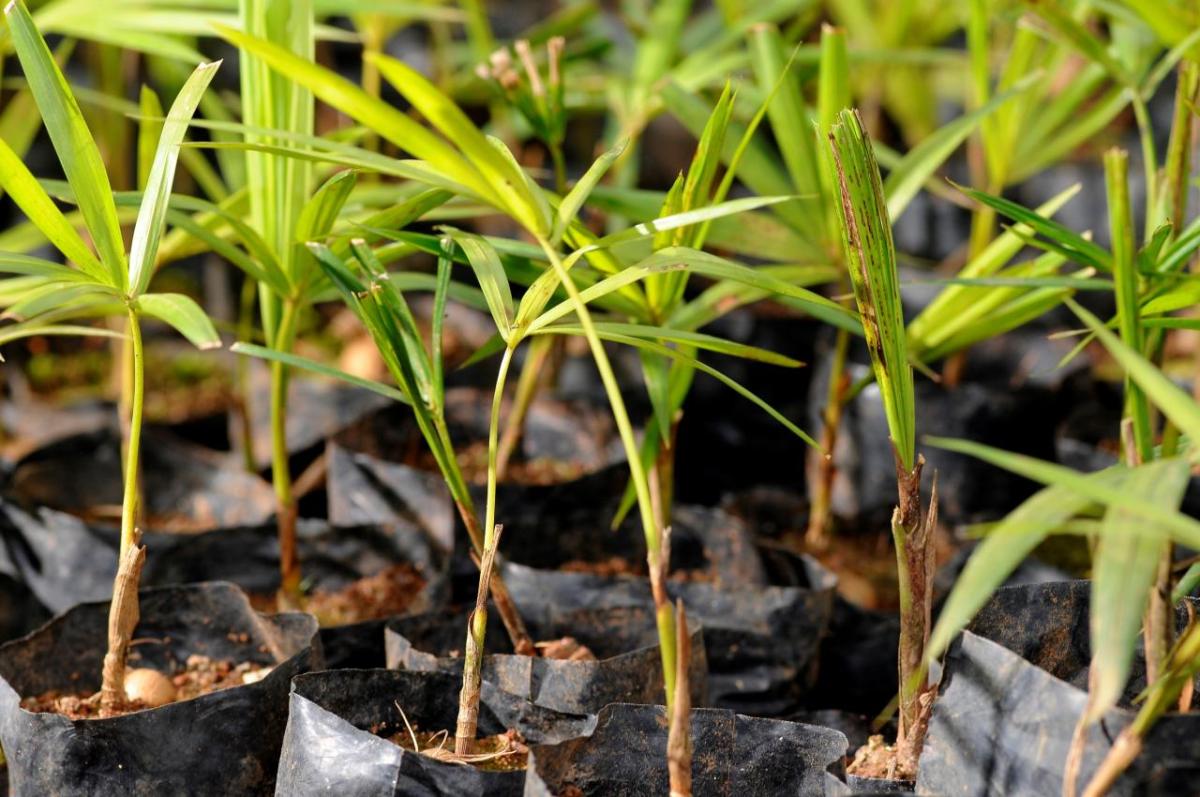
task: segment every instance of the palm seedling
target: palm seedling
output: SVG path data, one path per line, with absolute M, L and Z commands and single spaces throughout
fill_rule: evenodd
M 382 136 L 420 156 L 444 175 L 439 185 L 451 184 L 457 191 L 482 200 L 505 211 L 537 236 L 562 276 L 566 273 L 561 259 L 549 243 L 549 206 L 504 149 L 492 145 L 467 118 L 425 79 L 400 62 L 381 56 L 376 59 L 383 76 L 399 89 L 459 146 L 448 145 L 402 114 L 327 71 L 315 67 L 270 42 L 227 29 L 225 35 L 272 66 L 279 73 L 305 85 L 331 104 L 363 122 L 371 121 Z M 458 236 L 454 241 L 469 257 L 502 338 L 512 337 L 514 319 L 511 293 L 497 254 L 474 236 Z M 481 604 L 470 618 L 459 723 L 456 732 L 456 753 L 468 754 L 474 741 L 479 694 L 479 675 L 486 624 L 485 605 Z M 514 348 L 510 342 L 501 361 L 489 438 L 488 497 L 481 540 L 476 540 L 481 566 L 481 598 L 486 597 L 490 563 L 496 548 L 495 488 L 495 460 L 500 399 Z M 595 333 L 591 336 L 607 371 L 605 385 L 616 391 L 615 380 Z M 626 415 L 617 419 L 627 444 L 632 444 L 632 431 Z M 542 304 L 551 297 L 554 285 L 547 283 Z M 624 409 L 617 392 L 618 407 Z
M 1174 604 L 1196 587 L 1193 571 L 1173 583 L 1173 570 L 1163 566 L 1172 542 L 1194 548 L 1200 541 L 1200 523 L 1178 511 L 1197 452 L 1191 441 L 1200 429 L 1200 406 L 1170 381 L 1155 364 L 1126 343 L 1089 312 L 1076 304 L 1073 309 L 1125 370 L 1128 378 L 1168 420 L 1161 444 L 1150 448 L 1151 459 L 1141 461 L 1133 416 L 1123 426 L 1124 462 L 1094 473 L 1080 473 L 1063 466 L 961 440 L 929 438 L 928 444 L 971 455 L 1047 486 L 991 528 L 971 557 L 945 604 L 926 651 L 931 658 L 940 655 L 979 608 L 1029 553 L 1051 534 L 1086 534 L 1096 539 L 1092 569 L 1090 690 L 1064 774 L 1064 794 L 1075 794 L 1084 731 L 1117 703 L 1130 673 L 1137 637 L 1143 632 L 1147 658 L 1148 690 L 1133 723 L 1125 728 L 1084 792 L 1100 796 L 1140 752 L 1146 733 L 1165 712 L 1189 702 L 1187 687 L 1200 668 L 1197 652 L 1197 626 L 1192 622 L 1174 643 L 1165 643 L 1174 624 Z
M 248 274 L 247 286 L 256 286 L 262 333 L 269 348 L 284 354 L 292 352 L 305 313 L 317 298 L 329 290 L 329 284 L 304 242 L 323 237 L 340 217 L 356 185 L 353 173 L 335 173 L 317 186 L 321 175 L 311 160 L 286 156 L 275 149 L 291 137 L 311 137 L 314 133 L 314 102 L 311 91 L 275 73 L 251 51 L 241 52 L 242 125 L 214 124 L 215 129 L 243 133 L 245 188 L 217 205 L 198 203 L 202 211 L 188 223 L 187 234 L 229 257 Z M 272 484 L 276 494 L 280 560 L 280 601 L 282 606 L 299 606 L 303 601 L 302 573 L 296 546 L 296 505 L 293 493 L 287 437 L 289 367 L 282 359 L 270 362 L 269 417 Z M 240 0 L 238 20 L 243 31 L 274 43 L 306 62 L 312 62 L 315 43 L 314 6 L 310 0 L 298 3 L 275 0 Z M 216 229 L 228 228 L 244 249 L 244 254 L 232 253 Z M 253 295 L 244 296 L 244 311 L 253 306 Z M 246 214 L 244 223 L 236 214 Z
M 1173 48 L 1152 62 L 1161 47 L 1128 32 L 1126 18 L 1117 19 L 1120 42 L 1114 57 L 1079 23 L 1047 6 L 1047 31 L 1018 26 L 1007 41 L 1012 24 L 992 24 L 991 6 L 982 0 L 970 6 L 968 33 L 971 94 L 967 112 L 921 139 L 917 132 L 928 127 L 928 108 L 910 99 L 926 92 L 912 84 L 915 67 L 936 71 L 961 66 L 961 53 L 924 48 L 901 36 L 924 13 L 933 22 L 919 28 L 924 42 L 936 42 L 945 36 L 947 16 L 938 9 L 875 9 L 876 20 L 861 3 L 833 3 L 832 16 L 855 32 L 848 46 L 846 32 L 826 28 L 819 47 L 800 47 L 793 56 L 800 75 L 816 73 L 815 108 L 808 105 L 800 78 L 792 75 L 773 98 L 768 119 L 776 144 L 756 138 L 742 159 L 737 174 L 746 186 L 763 195 L 790 193 L 821 198 L 817 214 L 784 204 L 767 209 L 790 238 L 789 250 L 818 263 L 839 263 L 836 229 L 821 225 L 821 217 L 836 224 L 835 192 L 812 141 L 788 131 L 814 128 L 823 135 L 836 111 L 847 104 L 851 85 L 871 95 L 863 103 L 884 107 L 916 144 L 904 157 L 875 142 L 875 154 L 889 171 L 884 187 L 890 218 L 896 222 L 920 189 L 961 202 L 930 176 L 967 140 L 986 143 L 987 161 L 973 156 L 969 161 L 985 169 L 976 182 L 1005 187 L 1059 160 L 1109 122 L 1131 101 L 1141 105 L 1193 43 L 1189 37 L 1163 41 Z M 931 364 L 1040 315 L 1072 291 L 1056 275 L 1065 260 L 1051 253 L 1033 263 L 1010 265 L 1030 230 L 1019 227 L 993 239 L 994 210 L 978 204 L 969 259 L 950 283 L 909 327 L 910 354 L 917 365 Z M 828 543 L 831 526 L 830 502 L 836 463 L 830 455 L 837 441 L 841 408 L 869 383 L 869 378 L 852 383 L 844 377 L 849 337 L 843 330 L 835 341 L 820 441 L 824 455 L 816 456 L 810 482 L 809 543 L 819 549 Z M 786 38 L 768 26 L 754 28 L 749 39 L 759 91 L 765 93 L 782 70 Z M 661 91 L 665 105 L 698 136 L 705 117 L 705 103 L 676 80 Z M 1070 67 L 1077 51 L 1094 61 L 1067 92 L 1054 77 Z M 886 79 L 866 86 L 851 80 L 851 63 L 862 67 L 852 74 L 871 74 L 875 58 L 889 64 Z M 1008 43 L 1013 54 L 994 87 L 990 84 L 992 54 Z M 1049 215 L 1075 192 L 1067 190 L 1038 209 Z M 1137 116 L 1145 142 L 1144 113 Z
M 314 300 L 332 289 L 303 242 L 323 235 L 339 217 L 356 185 L 352 175 L 334 174 L 326 184 L 317 181 L 327 175 L 307 160 L 283 157 L 268 150 L 282 139 L 263 136 L 267 129 L 279 135 L 313 135 L 313 98 L 302 88 L 281 80 L 247 54 L 243 54 L 241 126 L 222 100 L 210 92 L 199 100 L 207 121 L 197 121 L 212 129 L 219 169 L 215 171 L 198 150 L 184 145 L 179 155 L 208 198 L 174 196 L 165 214 L 176 227 L 163 237 L 156 266 L 205 251 L 213 251 L 246 273 L 239 326 L 240 337 L 249 337 L 254 328 L 252 316 L 257 298 L 262 334 L 271 348 L 290 353 L 304 317 Z M 39 7 L 33 17 L 39 28 L 145 53 L 150 70 L 168 82 L 179 80 L 179 60 L 198 60 L 195 38 L 213 35 L 213 24 L 236 24 L 310 59 L 317 39 L 346 39 L 345 31 L 315 22 L 315 15 L 359 11 L 359 0 L 336 0 L 296 3 L 267 0 L 224 0 L 220 3 L 168 3 L 146 0 L 109 10 L 80 0 L 54 0 Z M 302 577 L 295 544 L 295 508 L 287 450 L 288 367 L 279 361 L 270 365 L 269 412 L 271 474 L 276 495 L 280 548 L 280 600 L 293 607 L 302 601 Z M 242 444 L 248 467 L 255 468 L 249 411 L 251 386 L 244 370 L 238 372 L 242 393 Z M 12 126 L 22 125 L 12 143 L 27 146 L 34 130 L 14 117 Z M 409 10 L 415 18 L 456 18 L 442 9 Z M 138 196 L 117 194 L 117 209 L 139 202 Z M 154 117 L 154 107 L 134 110 Z M 11 108 L 15 112 L 28 100 L 20 100 Z M 104 105 L 121 107 L 110 99 Z
M 789 206 L 788 197 L 726 201 L 740 160 L 783 81 L 784 71 L 737 142 L 728 139 L 736 96 L 728 84 L 700 133 L 697 149 L 689 166 L 664 196 L 591 186 L 626 149 L 623 145 L 603 155 L 580 183 L 603 197 L 599 203 L 624 214 L 647 219 L 643 235 L 629 229 L 599 239 L 580 226 L 571 231 L 586 248 L 607 249 L 603 269 L 632 277 L 631 269 L 678 259 L 681 269 L 656 268 L 632 285 L 621 281 L 591 287 L 595 300 L 620 299 L 620 304 L 607 308 L 647 329 L 658 329 L 659 340 L 668 341 L 678 353 L 673 357 L 640 350 L 643 377 L 653 410 L 642 443 L 642 460 L 649 478 L 652 503 L 660 525 L 669 526 L 673 491 L 674 442 L 683 404 L 697 369 L 692 361 L 698 348 L 714 348 L 715 341 L 696 337 L 700 328 L 738 307 L 772 295 L 829 322 L 847 334 L 860 331 L 853 314 L 804 287 L 830 278 L 830 267 L 782 263 L 754 270 L 762 279 L 746 281 L 747 271 L 702 251 L 709 239 L 722 246 L 729 244 L 731 227 L 717 228 L 723 222 L 739 223 L 757 208 Z M 516 408 L 500 443 L 499 466 L 501 473 L 518 435 L 521 413 L 531 400 L 545 353 L 547 337 L 534 337 L 517 389 Z M 798 364 L 791 359 L 723 342 L 718 351 L 786 366 Z M 690 301 L 687 295 L 689 270 L 719 279 Z M 810 436 L 751 394 L 753 400 L 800 438 L 815 446 Z M 636 490 L 632 482 L 613 522 L 616 527 L 636 502 Z M 727 144 L 733 151 L 729 168 L 718 182 L 719 162 Z M 602 320 L 601 329 L 618 331 L 623 328 Z M 562 201 L 577 206 L 574 191 Z M 740 278 L 722 278 L 731 267 Z
M 981 250 L 900 336 L 906 339 L 902 345 L 886 344 L 879 350 L 871 343 L 870 320 L 862 305 L 862 287 L 871 287 L 871 269 L 862 270 L 854 286 L 867 333 L 875 380 L 888 408 L 888 420 L 897 452 L 904 452 L 896 442 L 896 423 L 911 423 L 908 406 L 911 401 L 911 384 L 883 382 L 881 364 L 890 355 L 894 363 L 932 362 L 987 337 L 1000 334 L 1046 312 L 1078 290 L 1106 288 L 1110 283 L 1091 278 L 1098 271 L 1114 269 L 1112 257 L 1103 257 L 1098 247 L 1081 237 L 1072 235 L 1044 217 L 1062 205 L 1074 191 L 1070 190 L 1050 200 L 1036 214 L 980 192 L 966 191 L 971 197 L 1008 216 L 1017 224 Z M 928 608 L 916 614 L 915 606 L 920 604 L 921 575 L 913 570 L 923 562 L 919 554 L 915 559 L 899 560 L 902 624 L 900 661 L 901 675 L 899 752 L 901 767 L 914 771 L 921 737 L 921 710 L 913 702 L 925 688 L 925 668 L 920 651 L 929 632 Z M 858 221 L 859 241 L 863 251 L 874 251 L 886 262 L 891 248 L 890 237 Z M 1029 239 L 1038 234 L 1047 235 L 1053 245 L 1044 245 L 1045 253 L 1029 262 L 1007 265 Z M 871 296 L 890 295 L 892 288 L 880 279 Z M 903 323 L 897 309 L 880 327 Z M 861 215 L 853 202 L 843 202 L 845 214 Z M 1083 269 L 1060 276 L 1062 267 L 1071 262 Z M 944 648 L 945 639 L 935 635 L 931 651 Z M 847 256 L 853 279 L 857 271 L 848 248 Z M 908 535 L 896 535 L 898 551 Z M 904 453 L 898 453 L 898 462 L 905 462 Z M 842 188 L 855 186 L 850 180 Z M 1119 169 L 1115 160 L 1109 168 Z
M 561 195 L 567 194 L 567 173 L 563 147 L 567 118 L 564 102 L 565 86 L 562 73 L 565 38 L 556 36 L 548 40 L 546 46 L 546 75 L 542 75 L 529 40 L 520 38 L 513 46 L 520 64 L 519 71 L 508 48 L 501 48 L 490 54 L 486 65 L 480 63 L 476 72 L 508 105 L 516 110 L 550 154 L 553 167 L 555 190 Z M 546 335 L 531 342 L 519 377 L 514 404 L 499 444 L 497 463 L 497 477 L 503 480 L 509 462 L 521 439 L 526 417 L 540 384 L 553 383 L 557 360 L 561 357 L 561 341 Z
M 1137 754 L 1154 720 L 1180 702 L 1181 691 L 1199 669 L 1194 624 L 1175 641 L 1175 602 L 1194 589 L 1196 567 L 1176 581 L 1171 547 L 1177 542 L 1195 547 L 1198 523 L 1178 512 L 1194 458 L 1199 408 L 1163 372 L 1165 333 L 1172 328 L 1195 328 L 1195 319 L 1170 315 L 1195 305 L 1194 281 L 1185 271 L 1200 242 L 1197 223 L 1183 224 L 1189 168 L 1185 142 L 1191 135 L 1190 114 L 1176 113 L 1159 200 L 1146 203 L 1146 239 L 1138 249 L 1128 187 L 1128 155 L 1116 148 L 1105 155 L 1111 246 L 1110 251 L 1034 212 L 989 194 L 977 194 L 977 199 L 1036 233 L 1027 240 L 1051 253 L 1109 277 L 1097 286 L 1114 294 L 1117 313 L 1107 324 L 1076 304 L 1071 307 L 1089 329 L 1085 341 L 1097 338 L 1125 371 L 1125 403 L 1121 430 L 1121 463 L 1091 475 L 963 441 L 930 441 L 939 446 L 965 452 L 1048 485 L 993 528 L 970 559 L 945 607 L 929 644 L 929 656 L 939 655 L 957 632 L 1025 556 L 1051 533 L 1085 534 L 1095 537 L 1090 625 L 1092 654 L 1087 707 L 1080 719 L 1064 779 L 1064 794 L 1075 794 L 1085 730 L 1116 704 L 1128 679 L 1137 638 L 1142 633 L 1148 686 L 1146 701 L 1087 786 L 1086 795 L 1101 795 Z M 1186 107 L 1195 93 L 1194 64 L 1181 70 L 1176 107 Z M 1092 521 L 1097 505 L 1103 514 L 1099 522 Z
M 124 317 L 130 346 L 127 400 L 121 403 L 128 414 L 118 572 L 114 584 L 100 702 L 103 711 L 118 709 L 126 700 L 124 681 L 126 653 L 138 618 L 137 588 L 145 553 L 137 530 L 139 453 L 144 393 L 144 365 L 141 324 L 144 316 L 167 322 L 200 348 L 217 347 L 220 342 L 208 317 L 188 296 L 148 291 L 164 226 L 180 144 L 196 106 L 219 64 L 203 64 L 194 71 L 163 121 L 128 250 L 123 239 L 113 193 L 98 150 L 68 84 L 22 2 L 14 0 L 4 8 L 8 32 L 68 183 L 67 193 L 78 206 L 94 251 L 4 140 L 0 140 L 0 184 L 17 205 L 67 261 L 66 265 L 22 254 L 0 253 L 0 270 L 12 275 L 0 284 L 6 315 L 17 322 L 0 330 L 0 342 L 36 335 L 85 335 L 112 334 L 79 322 L 87 319 Z
M 488 558 L 476 505 L 454 452 L 445 415 L 445 386 L 442 350 L 442 319 L 450 296 L 479 308 L 487 307 L 479 291 L 451 280 L 451 258 L 439 258 L 436 278 L 424 274 L 387 272 L 379 254 L 358 237 L 337 239 L 331 246 L 314 240 L 307 245 L 343 300 L 369 332 L 397 387 L 393 387 L 352 375 L 299 356 L 248 343 L 236 343 L 232 350 L 341 379 L 410 405 L 418 427 L 437 465 L 481 562 Z M 533 655 L 535 648 L 499 576 L 490 579 L 493 601 L 518 654 Z M 390 212 L 388 222 L 401 227 L 448 199 L 449 193 L 432 188 Z M 424 344 L 406 295 L 409 291 L 433 291 L 433 322 L 428 349 Z M 448 239 L 443 242 L 448 252 L 454 244 Z
M 829 279 L 830 267 L 783 263 L 757 267 L 757 273 L 792 284 L 793 290 L 763 290 L 761 286 L 725 281 L 709 287 L 692 300 L 687 300 L 688 274 L 684 271 L 651 274 L 644 280 L 644 306 L 636 319 L 643 325 L 691 333 L 738 307 L 769 296 L 779 298 L 837 327 L 839 335 L 861 334 L 861 328 L 852 314 L 833 302 L 807 292 L 805 286 Z M 776 92 L 784 86 L 785 69 L 753 119 L 743 132 L 721 182 L 716 181 L 719 160 L 730 128 L 735 95 L 727 85 L 699 138 L 697 149 L 686 173 L 680 175 L 664 197 L 660 217 L 668 217 L 722 207 L 742 158 L 761 120 L 768 111 Z M 643 442 L 643 460 L 652 477 L 653 496 L 661 524 L 669 525 L 672 507 L 675 438 L 695 370 L 691 363 L 641 352 L 641 363 L 653 411 Z M 649 242 L 655 253 L 692 250 L 699 254 L 713 235 L 713 224 L 722 220 L 715 218 L 699 223 L 657 233 Z M 770 408 L 766 410 L 815 449 L 818 443 Z M 749 213 L 757 207 L 777 207 L 785 203 L 734 200 Z M 620 521 L 635 497 L 631 488 L 613 524 Z M 788 366 L 786 359 L 758 356 L 762 360 Z M 695 351 L 678 341 L 677 346 L 694 356 Z M 735 221 L 744 218 L 744 212 L 730 218 Z M 746 349 L 746 356 L 755 356 L 753 349 Z
M 936 475 L 928 512 L 922 513 L 920 487 L 923 458 L 917 454 L 915 444 L 915 406 L 912 370 L 908 355 L 894 248 L 880 174 L 860 117 L 852 111 L 843 111 L 829 133 L 829 145 L 835 168 L 841 202 L 843 247 L 875 378 L 883 402 L 896 463 L 898 502 L 891 521 L 899 581 L 901 631 L 899 651 L 899 728 L 895 752 L 895 772 L 906 778 L 913 775 L 928 719 L 927 680 L 924 663 L 932 603 L 933 552 L 931 544 L 937 517 Z
M 790 193 L 806 198 L 806 202 L 769 208 L 778 226 L 776 236 L 788 241 L 786 249 L 798 261 L 831 266 L 831 283 L 845 284 L 836 267 L 839 261 L 835 205 L 831 200 L 835 187 L 820 145 L 837 111 L 849 104 L 848 57 L 844 32 L 827 26 L 821 31 L 817 103 L 812 109 L 802 89 L 802 79 L 794 63 L 800 51 L 795 49 L 789 59 L 784 35 L 773 25 L 759 24 L 750 31 L 748 49 L 758 92 L 766 97 L 767 123 L 776 134 L 777 152 L 755 134 L 753 122 L 745 127 L 745 135 L 750 137 L 737 164 L 731 160 L 734 150 L 725 149 L 725 162 L 747 187 L 761 194 Z M 832 487 L 832 453 L 837 437 L 840 397 L 845 388 L 841 375 L 853 328 L 842 326 L 837 331 L 829 397 L 824 415 L 819 449 L 814 454 L 820 470 L 813 493 L 808 536 L 814 547 L 824 547 L 828 522 L 828 494 Z M 705 101 L 687 92 L 677 80 L 663 90 L 663 99 L 668 108 L 694 133 L 705 112 Z M 812 135 L 798 134 L 794 131 L 812 131 Z

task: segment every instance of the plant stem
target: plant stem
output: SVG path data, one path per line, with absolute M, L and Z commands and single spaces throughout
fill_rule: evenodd
M 487 477 L 484 534 L 479 565 L 479 577 L 476 605 L 469 618 L 464 658 L 463 678 L 456 726 L 455 751 L 457 755 L 470 755 L 477 730 L 480 693 L 481 671 L 486 631 L 488 585 L 493 567 L 501 527 L 496 525 L 497 461 L 499 442 L 499 428 L 505 387 L 515 348 L 510 342 L 503 352 L 495 382 L 489 420 Z
M 536 336 L 530 343 L 529 349 L 518 380 L 514 402 L 499 444 L 496 467 L 497 480 L 503 479 L 512 456 L 521 440 L 528 411 L 536 395 L 542 374 L 557 339 L 552 336 Z
M 491 577 L 491 594 L 493 602 L 512 643 L 516 655 L 534 655 L 537 650 L 514 604 L 500 573 L 494 571 Z M 456 501 L 457 508 L 467 530 L 478 560 L 482 562 L 483 542 L 483 535 L 478 518 L 472 505 Z
M 1139 353 L 1144 353 L 1144 336 L 1140 321 L 1140 278 L 1137 271 L 1130 200 L 1128 190 L 1128 156 L 1125 151 L 1114 148 L 1105 153 L 1104 162 L 1113 254 L 1113 272 L 1116 297 L 1118 325 L 1122 341 Z M 1131 418 L 1138 461 L 1147 462 L 1153 460 L 1153 434 L 1148 400 L 1140 387 L 1127 377 L 1125 381 L 1125 416 Z
M 129 322 L 127 318 L 117 318 L 112 320 L 111 325 L 118 331 L 125 333 L 121 338 L 114 340 L 111 347 L 116 365 L 115 373 L 119 398 L 118 405 L 120 440 L 120 462 L 128 463 L 130 440 L 130 432 L 134 386 L 133 339 L 129 329 Z M 135 497 L 140 494 L 141 476 L 139 467 L 135 482 Z M 134 525 L 137 519 L 135 510 Z
M 490 546 L 496 522 L 497 461 L 499 439 L 499 426 L 504 391 L 515 348 L 511 345 L 506 347 L 502 356 L 494 387 L 489 424 L 487 479 L 483 546 L 485 553 Z
M 120 556 L 124 555 L 135 542 L 135 532 L 138 509 L 138 486 L 140 443 L 144 401 L 144 353 L 140 324 L 135 310 L 130 308 L 128 314 L 128 328 L 131 358 L 128 365 L 131 372 L 128 411 L 128 436 L 125 448 L 124 481 L 120 543 Z
M 849 332 L 839 328 L 835 343 L 834 355 L 831 366 L 829 387 L 823 412 L 823 425 L 820 442 L 822 452 L 814 453 L 818 458 L 815 491 L 811 499 L 809 519 L 805 537 L 806 545 L 813 550 L 825 550 L 830 544 L 830 533 L 832 494 L 836 471 L 834 452 L 837 442 L 848 379 L 845 373 L 845 366 L 849 345 Z
M 1162 198 L 1158 188 L 1158 167 L 1151 123 L 1147 109 L 1141 98 L 1135 94 L 1131 103 L 1137 124 L 1143 162 L 1143 170 L 1146 192 L 1147 209 L 1145 219 L 1144 237 L 1148 240 L 1152 235 L 1158 213 L 1155 209 Z
M 235 366 L 235 378 L 238 400 L 239 428 L 244 468 L 249 473 L 254 473 L 258 470 L 254 449 L 253 418 L 252 399 L 253 387 L 250 376 L 249 358 L 237 356 Z M 252 279 L 246 278 L 243 282 L 241 291 L 238 321 L 238 340 L 252 340 L 254 321 L 253 315 L 255 302 L 258 291 L 257 285 Z
M 1084 790 L 1084 797 L 1099 797 L 1106 794 L 1116 780 L 1140 754 L 1146 736 L 1161 716 L 1176 706 L 1182 690 L 1190 686 L 1200 664 L 1200 626 L 1193 621 L 1180 637 L 1170 656 L 1162 678 L 1150 687 L 1148 695 L 1133 721 L 1122 731 Z
M 370 96 L 377 99 L 381 96 L 381 88 L 382 82 L 377 60 L 367 55 L 372 54 L 382 54 L 385 41 L 382 29 L 384 20 L 381 14 L 366 14 L 366 23 L 360 30 L 363 43 L 363 52 L 361 82 L 363 90 Z M 363 148 L 375 152 L 380 151 L 380 142 L 378 134 L 368 127 L 363 140 Z
M 681 599 L 676 606 L 677 628 L 677 647 L 678 655 L 675 699 L 670 714 L 667 749 L 670 797 L 692 797 L 692 746 L 689 731 L 691 708 L 689 680 L 689 667 L 691 656 L 691 645 L 686 613 Z
M 138 620 L 138 587 L 146 550 L 139 543 L 140 534 L 137 528 L 139 454 L 144 398 L 144 361 L 141 332 L 136 310 L 130 305 L 128 312 L 129 332 L 132 356 L 127 366 L 131 369 L 128 421 L 129 438 L 125 453 L 124 474 L 124 491 L 119 556 L 108 620 L 107 647 L 103 662 L 100 701 L 102 713 L 110 713 L 127 700 L 124 685 L 126 660 L 131 639 Z
M 434 20 L 429 23 L 430 40 L 436 83 L 445 93 L 453 93 L 454 76 L 454 68 L 452 48 L 455 44 L 453 34 L 449 23 L 439 20 Z
M 1144 622 L 1144 641 L 1147 685 L 1152 685 L 1159 679 L 1168 658 L 1174 635 L 1175 612 L 1171 597 L 1173 587 L 1172 578 L 1173 554 L 1174 546 L 1169 542 L 1165 542 L 1160 558 L 1155 582 L 1151 587 Z
M 502 527 L 497 526 L 487 533 L 488 543 L 479 562 L 480 573 L 475 607 L 468 619 L 468 630 L 464 654 L 463 682 L 460 695 L 455 737 L 455 754 L 459 756 L 471 755 L 477 730 L 481 681 L 481 673 L 487 617 L 487 600 L 490 580 Z
M 656 522 L 645 469 L 642 463 L 639 446 L 607 354 L 596 331 L 590 314 L 566 268 L 557 250 L 543 237 L 539 235 L 538 242 L 550 261 L 573 305 L 601 378 L 625 452 L 636 495 L 647 547 L 648 562 L 652 576 L 656 573 L 665 574 L 669 562 L 663 561 L 664 535 Z M 674 610 L 665 590 L 664 578 L 651 578 L 660 643 L 667 707 L 673 704 L 676 662 Z
M 443 472 L 454 502 L 465 527 L 477 561 L 481 561 L 484 553 L 484 536 L 470 491 L 453 456 L 453 447 L 445 420 L 444 411 L 440 409 L 431 416 L 438 440 L 443 450 L 451 453 L 446 462 Z M 512 643 L 515 652 L 519 655 L 533 655 L 536 649 L 499 573 L 492 573 L 491 588 L 493 602 Z M 418 413 L 418 424 L 422 423 Z
M 967 260 L 968 262 L 980 254 L 988 245 L 993 237 L 996 221 L 996 211 L 989 206 L 981 205 L 976 210 L 972 217 Z M 987 193 L 996 193 L 990 185 Z
M 1173 238 L 1183 227 L 1186 216 L 1193 141 L 1193 109 L 1200 86 L 1200 66 L 1194 62 L 1185 60 L 1178 69 L 1178 79 L 1171 130 L 1164 169 L 1162 209 L 1166 211 L 1168 220 L 1173 224 Z
M 1155 578 L 1150 588 L 1143 619 L 1143 639 L 1147 684 L 1152 685 L 1157 681 L 1169 654 L 1174 634 L 1174 612 L 1171 600 L 1172 588 L 1173 545 L 1168 540 L 1164 540 Z M 1132 468 L 1140 467 L 1145 462 L 1136 440 L 1134 419 L 1128 416 L 1122 419 L 1120 431 L 1125 464 Z M 1170 433 L 1174 426 L 1169 424 L 1163 443 L 1163 457 L 1173 456 L 1178 433 Z M 1090 708 L 1080 719 L 1076 743 L 1083 744 L 1081 735 L 1091 713 Z M 1089 698 L 1094 689 L 1089 685 Z M 1071 789 L 1075 782 L 1072 777 Z
M 272 361 L 270 365 L 270 416 L 272 459 L 272 481 L 276 496 L 281 579 L 279 595 L 280 608 L 298 608 L 301 604 L 301 574 L 296 545 L 296 525 L 297 511 L 292 493 L 292 485 L 289 456 L 286 434 L 288 382 L 288 369 L 282 362 Z M 285 299 L 273 344 L 277 351 L 290 352 L 294 342 L 297 311 L 296 302 Z
M 547 147 L 548 148 L 552 159 L 555 179 L 556 192 L 561 196 L 565 196 L 567 192 L 567 175 L 564 155 L 560 142 L 548 142 Z
M 650 481 L 652 503 L 660 528 L 668 528 L 672 512 L 674 491 L 675 449 L 679 425 L 683 412 L 678 410 L 672 420 L 666 440 L 659 445 L 658 453 L 654 461 L 653 470 L 648 474 Z
M 930 632 L 934 561 L 931 542 L 937 519 L 937 496 L 936 477 L 932 488 L 929 509 L 923 521 L 921 516 L 920 481 L 925 458 L 919 456 L 912 470 L 905 468 L 897 457 L 897 477 L 899 504 L 893 514 L 892 527 L 897 559 L 900 612 L 900 637 L 898 661 L 900 694 L 899 703 L 899 731 L 897 741 L 898 766 L 909 775 L 914 775 L 928 720 L 928 707 L 922 703 L 928 684 L 924 658 Z

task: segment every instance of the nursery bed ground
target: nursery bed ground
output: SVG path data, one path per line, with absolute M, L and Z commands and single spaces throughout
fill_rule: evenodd
M 273 666 L 252 662 L 235 663 L 225 660 L 215 660 L 205 656 L 194 654 L 188 657 L 183 670 L 169 677 L 175 691 L 174 699 L 166 702 L 179 702 L 221 690 L 257 681 L 269 673 Z M 154 707 L 149 703 L 141 699 L 131 699 L 124 705 L 109 712 L 102 712 L 96 693 L 80 694 L 64 694 L 57 689 L 43 694 L 22 699 L 21 705 L 25 710 L 36 713 L 58 713 L 72 720 L 119 716 Z
M 307 599 L 303 609 L 316 617 L 321 627 L 331 627 L 384 618 L 405 613 L 426 585 L 426 581 L 417 568 L 409 563 L 396 563 L 375 574 L 356 580 L 337 590 L 315 590 Z M 251 595 L 251 603 L 258 611 L 273 612 L 277 609 L 276 595 Z
M 453 756 L 454 737 L 448 730 L 421 731 L 414 728 L 411 732 L 407 729 L 392 735 L 387 739 L 406 750 L 419 752 L 437 760 L 453 761 L 470 765 L 482 771 L 497 772 L 523 771 L 527 768 L 528 750 L 519 732 L 513 730 L 476 739 L 473 753 L 464 759 Z
M 590 561 L 579 559 L 565 561 L 558 569 L 563 572 L 584 573 L 605 577 L 622 576 L 631 576 L 644 578 L 648 576 L 647 568 L 644 563 L 632 561 L 622 556 L 613 556 L 597 561 Z M 715 570 L 699 569 L 678 569 L 670 571 L 668 580 L 676 582 L 701 583 L 712 583 L 719 580 L 719 574 Z
M 572 481 L 585 475 L 588 469 L 584 462 L 573 460 L 561 460 L 548 457 L 538 457 L 523 459 L 515 457 L 507 463 L 503 479 L 508 483 L 530 486 L 547 486 Z M 487 484 L 488 460 L 488 440 L 477 440 L 459 447 L 456 458 L 465 479 L 471 484 L 482 485 Z M 422 452 L 417 466 L 430 471 L 437 471 L 437 462 L 430 453 Z

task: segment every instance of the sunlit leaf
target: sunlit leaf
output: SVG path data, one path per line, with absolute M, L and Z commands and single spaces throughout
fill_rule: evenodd
M 129 254 L 129 290 L 135 296 L 145 292 L 153 272 L 159 243 L 162 237 L 181 144 L 188 127 L 188 123 L 195 111 L 203 94 L 220 66 L 220 61 L 197 67 L 178 94 L 165 119 L 146 184 L 142 203 L 134 229 Z
M 202 350 L 221 347 L 221 341 L 210 319 L 193 299 L 182 294 L 172 293 L 150 293 L 138 296 L 137 307 L 141 313 L 155 318 L 173 327 L 192 343 Z

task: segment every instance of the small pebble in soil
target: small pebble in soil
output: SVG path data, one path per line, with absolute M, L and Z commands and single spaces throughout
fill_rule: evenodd
M 159 671 L 147 668 L 135 668 L 127 671 L 125 682 L 126 694 L 131 701 L 141 703 L 150 708 L 158 707 L 173 702 L 176 698 L 176 688 L 172 680 Z

